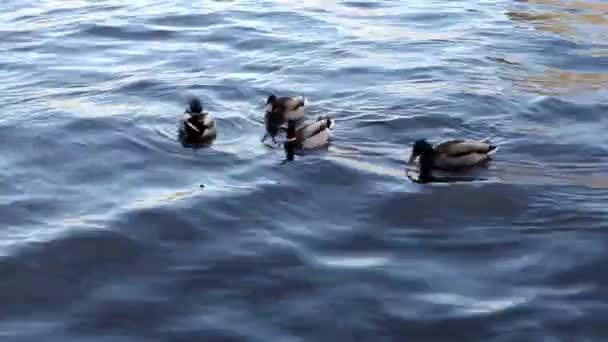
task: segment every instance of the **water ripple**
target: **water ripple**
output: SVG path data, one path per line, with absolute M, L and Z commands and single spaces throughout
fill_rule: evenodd
M 606 94 L 607 79 L 606 5 L 600 2 L 567 0 L 414 2 L 384 1 L 214 1 L 200 2 L 145 0 L 127 3 L 110 0 L 91 2 L 54 0 L 32 4 L 9 0 L 0 4 L 0 101 L 3 111 L 0 121 L 0 216 L 4 225 L 0 232 L 0 336 L 5 340 L 126 341 L 255 340 L 264 341 L 403 340 L 461 341 L 566 340 L 603 341 L 606 288 L 603 273 L 608 192 Z M 434 141 L 461 138 L 490 138 L 501 147 L 493 162 L 471 173 L 486 181 L 431 185 L 413 184 L 406 179 L 405 165 L 415 139 Z M 328 114 L 337 120 L 332 146 L 298 155 L 293 163 L 283 164 L 284 150 L 262 146 L 264 102 L 270 93 L 307 96 L 309 117 Z M 219 133 L 214 145 L 199 149 L 183 148 L 177 140 L 177 124 L 191 96 L 198 96 L 216 119 Z

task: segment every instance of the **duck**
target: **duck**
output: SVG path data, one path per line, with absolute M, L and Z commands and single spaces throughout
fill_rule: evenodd
M 450 172 L 466 170 L 491 160 L 497 149 L 496 145 L 489 143 L 487 139 L 479 141 L 459 139 L 451 140 L 440 143 L 434 146 L 425 139 L 419 139 L 414 142 L 412 152 L 407 164 L 412 164 L 419 156 L 420 171 L 419 173 L 421 178 L 432 178 L 431 174 L 432 170 L 438 170 Z
M 301 123 L 305 116 L 304 108 L 307 101 L 305 97 L 301 96 L 297 96 L 287 97 L 289 96 L 278 97 L 274 94 L 270 94 L 266 101 L 265 122 L 266 132 L 262 140 L 263 143 L 270 135 L 274 143 L 277 143 L 276 136 L 282 128 L 285 130 L 284 124 L 291 120 L 295 120 Z
M 287 156 L 286 160 L 290 161 L 294 160 L 295 150 L 314 149 L 328 144 L 332 138 L 335 127 L 335 121 L 328 117 L 320 117 L 313 123 L 307 123 L 296 127 L 296 120 L 289 120 L 287 127 L 287 139 L 284 143 L 284 147 Z
M 199 98 L 194 98 L 189 101 L 189 106 L 186 110 L 183 118 L 180 122 L 179 133 L 179 138 L 183 145 L 199 145 L 210 144 L 217 136 L 217 131 L 214 117 L 209 113 L 203 111 L 203 106 Z

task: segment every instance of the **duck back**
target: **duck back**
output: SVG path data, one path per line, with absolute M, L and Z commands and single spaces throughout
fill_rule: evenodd
M 473 141 L 457 140 L 452 140 L 437 145 L 433 148 L 439 153 L 455 156 L 471 153 L 483 153 L 481 154 L 489 153 L 495 146 L 482 142 Z
M 435 167 L 443 170 L 450 171 L 455 171 L 469 168 L 484 162 L 490 159 L 489 155 L 482 153 L 468 153 L 463 155 L 455 156 L 441 154 L 436 156 L 433 163 Z

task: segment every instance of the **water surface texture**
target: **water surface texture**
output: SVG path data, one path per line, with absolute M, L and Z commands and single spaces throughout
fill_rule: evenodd
M 3 0 L 0 5 L 0 291 L 0 340 L 12 341 L 605 341 L 608 336 L 607 220 L 608 216 L 608 3 L 596 0 L 460 1 L 317 1 Z M 501 146 L 494 163 L 476 173 L 488 181 L 435 185 L 414 184 L 406 178 L 404 165 L 414 140 L 425 137 L 433 142 L 453 138 L 491 138 Z M 269 93 L 306 95 L 310 119 L 326 114 L 337 119 L 333 145 L 297 158 L 283 166 L 284 151 L 260 145 L 264 101 Z M 217 118 L 218 140 L 209 149 L 184 149 L 176 140 L 176 125 L 191 95 L 197 95 Z

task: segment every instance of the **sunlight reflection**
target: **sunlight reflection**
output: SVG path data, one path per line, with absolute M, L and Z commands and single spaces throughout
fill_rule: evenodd
M 592 170 L 585 169 L 584 164 L 577 167 L 567 171 L 564 169 L 569 165 L 562 165 L 558 167 L 549 163 L 544 163 L 541 165 L 531 165 L 523 163 L 494 162 L 500 166 L 493 170 L 492 173 L 505 182 L 516 184 L 551 185 L 573 185 L 586 187 L 592 189 L 608 189 L 608 175 L 594 174 Z
M 122 115 L 125 113 L 131 112 L 140 107 L 138 107 L 126 104 L 114 103 L 93 103 L 80 98 L 71 98 L 63 99 L 55 97 L 49 98 L 46 101 L 48 107 L 60 110 L 80 116 L 85 116 L 96 117 L 105 116 Z M 91 110 L 93 108 L 96 110 Z
M 557 96 L 563 94 L 575 95 L 581 93 L 585 93 L 591 91 L 598 91 L 604 89 L 608 89 L 608 73 L 590 72 L 579 72 L 563 70 L 552 68 L 546 68 L 542 74 L 531 75 L 522 79 L 522 86 L 529 91 L 546 96 Z
M 608 3 L 599 3 L 576 1 L 536 0 L 528 0 L 527 3 L 531 5 L 538 5 L 537 9 L 542 13 L 532 13 L 524 12 L 520 10 L 506 13 L 514 21 L 530 22 L 537 29 L 558 34 L 564 38 L 576 41 L 590 42 L 607 41 L 608 35 L 608 17 Z
M 365 161 L 361 160 L 361 156 L 355 146 L 351 146 L 347 148 L 338 148 L 334 146 L 332 149 L 335 152 L 327 156 L 328 159 L 348 167 L 365 172 L 372 173 L 377 175 L 405 179 L 405 166 L 398 168 Z
M 366 8 L 347 7 L 342 5 L 343 1 L 331 0 L 309 0 L 305 1 L 297 0 L 274 0 L 275 3 L 286 5 L 294 8 L 303 9 L 323 10 L 339 16 L 350 16 L 369 17 L 382 16 L 386 15 L 386 9 L 382 7 Z
M 126 207 L 132 209 L 142 209 L 155 207 L 180 200 L 193 197 L 204 189 L 197 188 L 197 189 L 186 191 L 180 191 L 157 195 L 154 197 L 136 200 Z
M 340 30 L 346 31 L 346 34 L 359 38 L 377 41 L 380 40 L 396 40 L 405 39 L 415 41 L 442 40 L 452 40 L 463 36 L 468 32 L 463 30 L 443 30 L 439 31 L 415 30 L 406 30 L 400 27 L 383 24 L 379 24 L 377 20 L 362 23 L 362 19 L 386 16 L 390 14 L 393 15 L 396 13 L 387 13 L 391 8 L 384 4 L 380 7 L 365 7 L 357 8 L 344 6 L 342 3 L 335 0 L 319 0 L 309 1 L 287 0 L 275 0 L 276 3 L 299 9 L 307 9 L 322 10 L 332 13 L 323 19 L 334 25 Z
M 566 1 L 560 0 L 527 0 L 528 3 L 531 3 L 545 5 L 555 7 L 569 8 L 583 10 L 602 12 L 605 14 L 608 13 L 608 3 L 604 2 L 585 1 L 573 0 Z
M 520 8 L 506 14 L 514 21 L 530 23 L 535 29 L 559 35 L 561 38 L 582 44 L 591 45 L 608 40 L 608 3 L 571 0 L 566 1 L 550 0 L 527 0 L 525 9 Z M 544 96 L 577 95 L 600 91 L 608 87 L 608 73 L 602 72 L 563 70 L 554 66 L 545 68 L 539 73 L 528 76 L 518 81 L 524 89 Z M 589 50 L 578 50 L 577 52 L 586 57 L 601 58 L 608 55 L 606 50 L 597 48 Z
M 475 93 L 481 95 L 501 95 L 503 91 L 499 88 L 490 86 L 484 83 L 477 83 L 469 82 L 465 83 L 457 81 L 448 81 L 436 80 L 425 82 L 412 82 L 407 80 L 383 84 L 383 90 L 385 94 L 404 96 L 426 97 L 435 96 L 437 92 L 466 92 Z
M 466 35 L 466 31 L 459 30 L 439 31 L 408 31 L 398 27 L 385 25 L 378 25 L 374 26 L 366 25 L 362 28 L 360 24 L 343 22 L 346 28 L 350 28 L 350 33 L 355 37 L 372 40 L 381 40 L 379 39 L 389 40 L 406 39 L 412 41 L 445 40 L 453 40 L 464 37 Z
M 376 256 L 372 255 L 368 256 L 357 256 L 337 255 L 335 256 L 320 256 L 316 258 L 319 263 L 327 267 L 332 268 L 369 268 L 384 267 L 388 265 L 391 261 L 389 257 Z
M 458 307 L 471 314 L 489 314 L 504 311 L 514 307 L 517 307 L 531 300 L 533 298 L 518 297 L 488 300 L 479 300 L 471 297 L 467 297 L 454 293 L 431 293 L 419 295 L 417 297 L 422 300 L 439 305 Z

